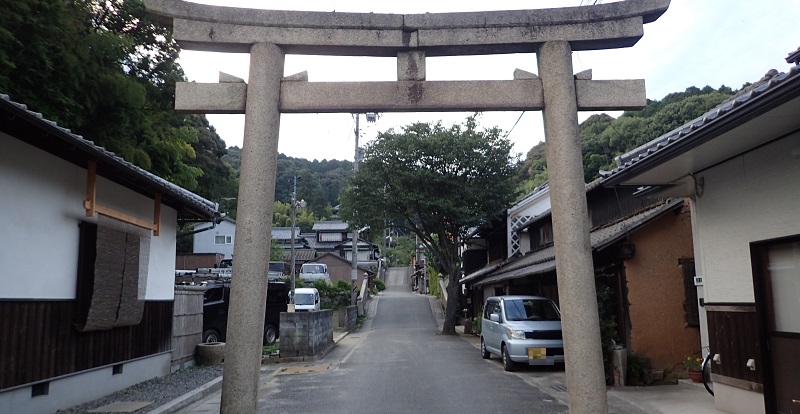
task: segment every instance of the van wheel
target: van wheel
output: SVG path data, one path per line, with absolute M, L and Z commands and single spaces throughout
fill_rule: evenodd
M 485 344 L 483 337 L 481 337 L 481 345 L 480 343 L 481 357 L 484 359 L 490 359 L 490 355 L 491 356 L 488 350 L 486 349 Z
M 509 353 L 506 346 L 502 344 L 502 350 L 501 348 L 502 356 L 502 360 L 503 366 L 505 371 L 515 371 L 516 367 L 516 366 L 515 362 L 511 360 Z
M 204 330 L 202 337 L 202 342 L 204 343 L 208 343 L 221 342 L 221 338 L 218 332 L 214 329 L 209 329 L 205 331 Z
M 276 340 L 278 335 L 277 330 L 273 325 L 269 324 L 264 327 L 264 334 L 263 341 L 264 345 L 269 345 L 274 344 Z

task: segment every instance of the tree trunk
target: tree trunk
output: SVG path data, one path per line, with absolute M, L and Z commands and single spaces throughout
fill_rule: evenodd
M 458 280 L 460 275 L 458 272 L 448 275 L 449 281 L 447 288 L 448 297 L 445 312 L 445 318 L 442 333 L 444 335 L 457 335 L 455 328 L 458 322 L 459 292 L 459 287 Z

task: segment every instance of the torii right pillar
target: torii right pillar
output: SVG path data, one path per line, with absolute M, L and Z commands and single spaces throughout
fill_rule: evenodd
M 537 53 L 539 73 L 543 83 L 544 105 L 543 112 L 550 191 L 554 244 L 560 306 L 569 311 L 562 314 L 562 329 L 565 346 L 566 376 L 570 413 L 608 413 L 607 400 L 594 278 L 584 174 L 577 115 L 578 107 L 570 44 L 566 41 L 551 41 L 542 44 Z

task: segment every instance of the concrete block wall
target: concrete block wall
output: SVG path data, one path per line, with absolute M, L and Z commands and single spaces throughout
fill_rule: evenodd
M 345 310 L 345 316 L 346 314 L 345 323 L 345 328 L 348 332 L 352 331 L 355 327 L 357 322 L 358 312 L 358 306 L 348 306 Z
M 280 342 L 280 358 L 291 357 L 321 356 L 333 343 L 333 310 L 323 310 L 313 312 L 295 312 L 291 313 L 285 312 L 281 313 L 280 320 L 281 337 Z
M 194 365 L 194 353 L 196 345 L 202 341 L 203 307 L 204 289 L 197 286 L 175 286 L 173 314 L 172 343 L 172 371 Z

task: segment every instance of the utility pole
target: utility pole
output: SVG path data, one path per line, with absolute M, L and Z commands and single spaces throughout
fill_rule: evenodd
M 358 278 L 358 249 L 359 229 L 353 229 L 352 248 L 351 293 L 351 305 L 357 305 L 356 283 Z M 355 143 L 354 162 L 353 167 L 354 175 L 358 173 L 358 168 L 361 156 L 361 150 L 359 146 L 359 141 L 360 131 L 359 126 L 360 118 L 360 114 L 356 112 L 355 117 Z M 372 123 L 376 122 L 380 115 L 376 113 L 366 113 L 365 115 L 368 122 Z
M 296 285 L 295 277 L 296 271 L 295 239 L 296 217 L 296 211 L 298 207 L 305 208 L 305 203 L 303 199 L 298 203 L 296 199 L 297 185 L 297 180 L 302 178 L 300 176 L 294 175 L 293 190 L 291 198 L 291 245 L 290 249 L 291 265 L 291 287 L 292 309 L 294 302 L 294 296 Z
M 356 305 L 357 303 L 356 287 L 358 268 L 357 270 L 358 262 L 357 256 L 358 254 L 358 245 L 359 231 L 355 227 L 353 230 L 353 235 L 351 243 L 352 250 L 351 259 L 352 263 L 351 278 L 351 306 Z M 359 124 L 360 114 L 355 114 L 355 148 L 353 170 L 355 176 L 358 171 L 360 153 L 359 144 Z

